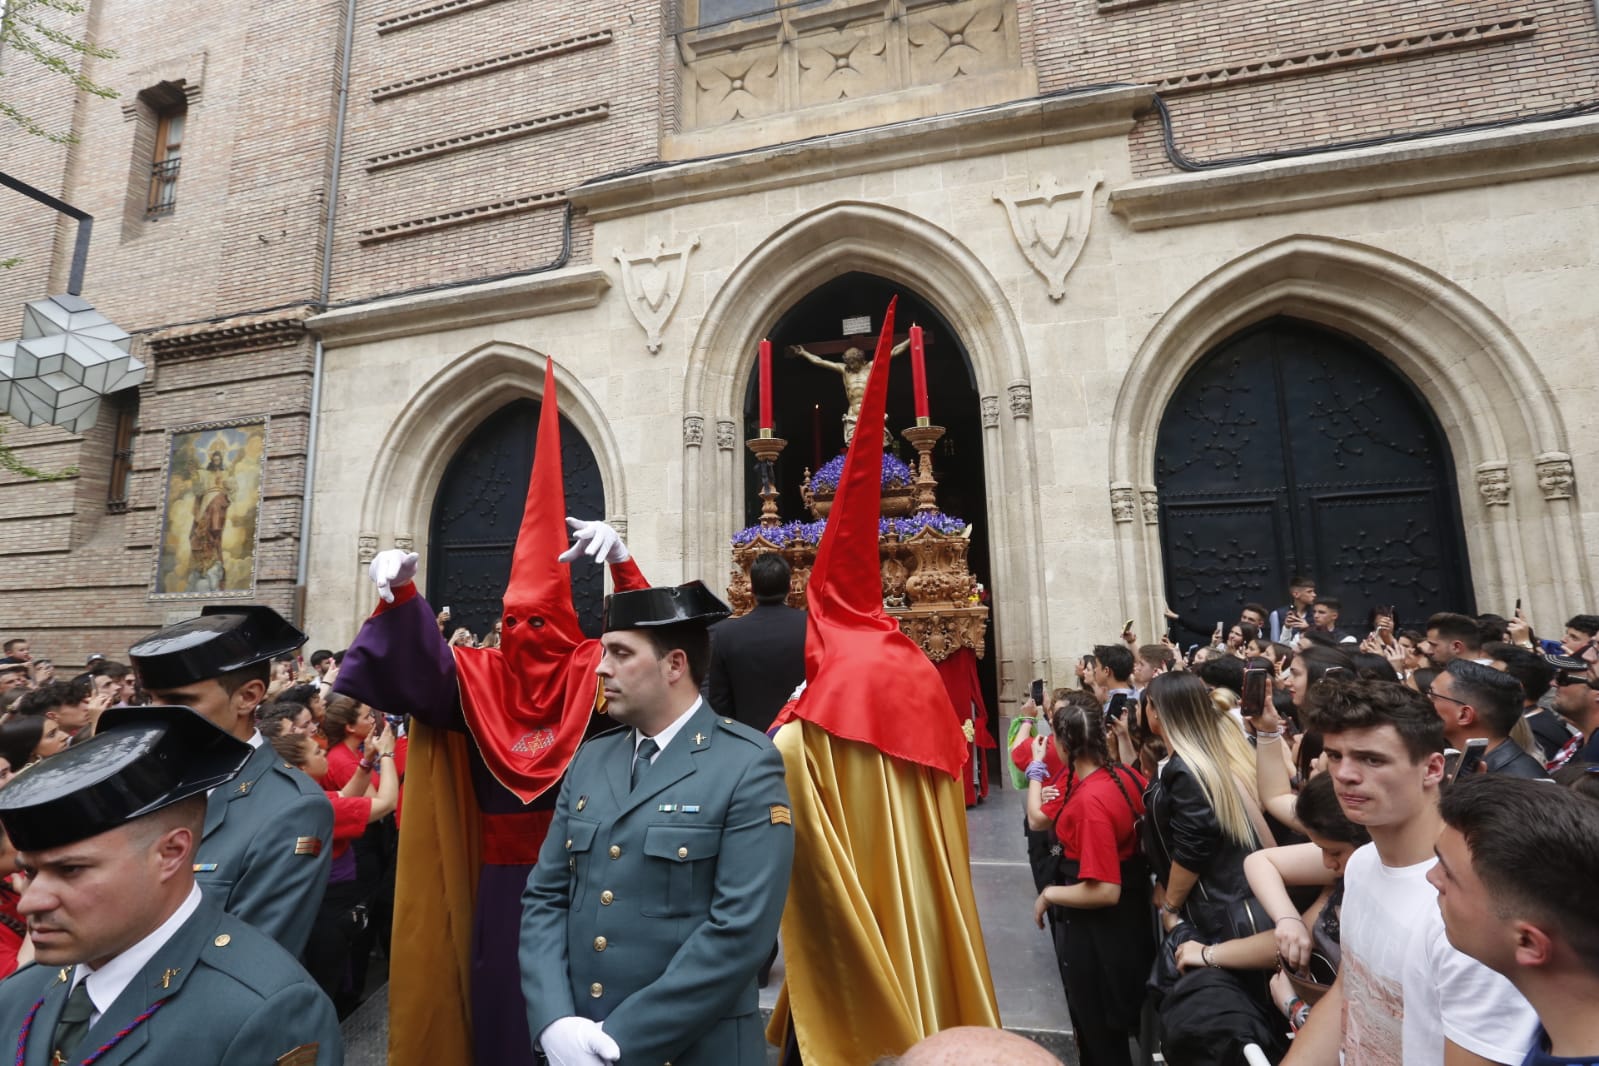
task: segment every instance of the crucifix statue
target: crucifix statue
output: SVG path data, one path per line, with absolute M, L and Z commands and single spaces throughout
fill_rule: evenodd
M 842 418 L 844 441 L 847 446 L 852 439 L 870 372 L 872 361 L 862 349 L 847 338 L 843 340 L 815 343 L 808 348 L 803 345 L 789 345 L 789 355 L 802 358 L 813 364 L 838 374 L 842 380 L 848 407 Z M 908 334 L 896 335 L 897 342 L 889 352 L 890 359 L 908 350 L 910 343 Z M 932 346 L 932 333 L 924 330 L 924 344 Z M 841 352 L 842 362 L 820 356 Z M 885 427 L 885 442 L 891 442 L 890 434 Z

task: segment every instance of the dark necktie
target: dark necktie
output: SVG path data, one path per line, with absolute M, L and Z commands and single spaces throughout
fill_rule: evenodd
M 86 978 L 77 983 L 68 998 L 55 1028 L 53 1042 L 59 1061 L 69 1061 L 89 1029 L 94 1006 L 86 987 Z
M 631 774 L 631 789 L 636 790 L 650 765 L 650 761 L 659 750 L 658 744 L 651 738 L 644 738 L 636 749 L 636 755 Z

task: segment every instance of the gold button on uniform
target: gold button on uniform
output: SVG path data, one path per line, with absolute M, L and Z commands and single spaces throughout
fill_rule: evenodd
M 608 943 L 607 938 L 603 936 L 598 936 L 594 938 L 593 945 L 595 951 L 604 951 Z
M 573 844 L 573 840 L 570 838 L 568 838 L 565 843 L 565 849 L 571 851 Z
M 604 992 L 603 984 L 596 982 L 590 985 L 590 994 L 592 998 L 600 998 Z
M 231 936 L 225 933 L 217 936 L 213 942 L 216 947 L 224 947 L 231 943 Z
M 612 845 L 609 849 L 609 855 L 613 860 L 620 858 L 622 851 L 620 847 L 616 845 Z
M 604 890 L 600 895 L 600 901 L 602 905 L 610 905 L 614 899 L 614 893 L 610 890 Z
M 677 852 L 678 857 L 681 859 L 687 858 L 688 854 L 688 849 L 685 847 L 680 847 Z

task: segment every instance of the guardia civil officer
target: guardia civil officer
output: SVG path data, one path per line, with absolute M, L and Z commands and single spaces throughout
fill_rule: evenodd
M 207 807 L 206 791 L 226 789 L 252 758 L 252 749 L 183 707 L 140 707 L 107 710 L 96 735 L 16 775 L 0 792 L 0 822 L 19 853 L 19 863 L 31 879 L 18 904 L 35 946 L 35 961 L 0 984 L 0 1043 L 20 1066 L 83 1063 L 111 1066 L 168 1066 L 179 1063 L 213 1066 L 336 1066 L 344 1060 L 335 1008 L 295 960 L 269 936 L 226 912 L 196 885 L 192 865 Z
M 256 731 L 253 711 L 266 698 L 271 660 L 304 644 L 305 636 L 275 611 L 265 606 L 206 607 L 201 616 L 161 630 L 136 642 L 128 652 L 145 689 L 159 703 L 187 706 L 255 750 L 235 782 L 211 792 L 193 873 L 203 890 L 229 913 L 255 925 L 298 958 L 303 951 L 327 884 L 330 864 L 333 817 L 330 801 L 310 777 L 284 763 Z
M 756 976 L 777 933 L 789 878 L 793 837 L 782 759 L 764 734 L 718 714 L 698 696 L 709 652 L 707 626 L 731 611 L 698 581 L 686 585 L 616 593 L 608 601 L 598 673 L 608 714 L 622 726 L 594 738 L 579 749 L 562 786 L 552 825 L 524 893 L 519 955 L 531 1034 L 556 1066 L 597 1066 L 601 1063 L 742 1066 L 765 1062 Z

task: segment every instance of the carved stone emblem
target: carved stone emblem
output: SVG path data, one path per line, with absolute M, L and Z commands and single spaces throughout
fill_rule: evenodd
M 1005 207 L 1014 238 L 1029 263 L 1046 281 L 1051 300 L 1064 299 L 1066 278 L 1080 255 L 1088 235 L 1093 215 L 1094 192 L 1104 179 L 1100 171 L 1088 174 L 1080 188 L 1062 188 L 1056 176 L 1044 174 L 1030 195 L 1012 196 L 1001 190 L 994 192 L 994 199 Z
M 730 451 L 734 449 L 736 442 L 736 424 L 730 420 L 718 420 L 716 424 L 716 443 L 719 450 Z
M 702 445 L 704 434 L 704 417 L 697 414 L 691 414 L 684 417 L 683 428 L 683 438 L 685 446 L 698 447 Z
M 1011 412 L 1014 418 L 1030 417 L 1032 412 L 1032 400 L 1030 384 L 1023 382 L 1016 382 L 1007 387 Z
M 1140 491 L 1143 518 L 1144 524 L 1152 526 L 1159 524 L 1159 509 L 1158 494 L 1156 490 L 1147 488 Z
M 650 239 L 642 253 L 631 254 L 617 248 L 613 254 L 621 269 L 622 285 L 629 309 L 646 333 L 648 351 L 655 355 L 661 348 L 661 331 L 675 310 L 684 286 L 689 253 L 700 245 L 699 236 L 693 236 L 683 243 L 668 249 L 659 237 Z
M 369 565 L 377 553 L 379 540 L 377 533 L 363 532 L 358 537 L 358 560 L 361 565 Z
M 986 428 L 992 428 L 997 427 L 999 420 L 999 398 L 994 395 L 987 395 L 980 398 L 982 425 Z
M 1133 523 L 1137 507 L 1137 501 L 1133 488 L 1129 485 L 1117 484 L 1110 487 L 1110 497 L 1112 516 L 1114 521 L 1119 524 Z
M 1510 497 L 1510 481 L 1507 463 L 1502 460 L 1479 464 L 1476 471 L 1477 488 L 1485 507 L 1508 506 Z
M 1546 501 L 1552 501 L 1572 498 L 1575 483 L 1573 463 L 1570 455 L 1562 452 L 1545 452 L 1535 458 L 1538 483 Z

